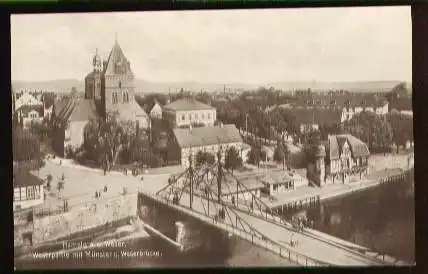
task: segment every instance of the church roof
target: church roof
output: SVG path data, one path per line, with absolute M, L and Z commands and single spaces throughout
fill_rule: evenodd
M 181 148 L 197 147 L 211 145 L 221 144 L 242 142 L 242 139 L 238 130 L 234 124 L 230 124 L 226 125 L 213 127 L 198 127 L 190 129 L 184 129 L 178 128 L 173 130 L 176 139 L 178 143 Z
M 202 103 L 191 98 L 184 98 L 175 101 L 163 107 L 165 109 L 169 109 L 177 111 L 184 110 L 202 110 L 215 109 L 212 106 Z
M 57 118 L 63 121 L 86 121 L 100 117 L 97 111 L 97 107 L 94 100 L 75 100 L 71 99 L 67 100 L 66 104 L 58 114 Z
M 135 113 L 135 117 L 147 117 L 148 119 L 148 115 L 144 109 L 139 105 L 135 99 L 132 99 L 129 104 L 119 104 L 114 107 L 116 107 L 115 111 L 119 112 L 119 116 L 129 119 L 133 119 Z
M 115 74 L 133 74 L 131 70 L 129 61 L 126 58 L 118 42 L 116 40 L 115 43 L 111 51 L 110 52 L 104 72 L 104 74 L 114 75 Z
M 328 142 L 327 146 L 329 151 L 329 155 L 330 159 L 338 159 L 342 152 L 341 150 L 345 142 L 348 142 L 353 157 L 360 157 L 367 156 L 370 154 L 369 150 L 367 146 L 364 142 L 357 138 L 349 134 L 343 134 L 339 135 L 332 135 L 328 137 Z

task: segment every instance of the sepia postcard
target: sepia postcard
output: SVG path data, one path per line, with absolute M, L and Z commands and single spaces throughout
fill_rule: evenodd
M 222 267 L 265 267 L 394 266 L 415 265 L 414 174 L 414 139 L 413 135 L 411 7 L 388 7 L 219 10 L 37 14 L 11 15 L 11 76 L 13 145 L 14 269 L 136 268 L 217 266 Z

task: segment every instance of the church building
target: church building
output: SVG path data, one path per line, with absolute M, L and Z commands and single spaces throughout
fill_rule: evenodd
M 128 121 L 133 121 L 138 129 L 146 129 L 150 127 L 150 118 L 140 105 L 135 101 L 135 78 L 130 63 L 125 56 L 116 38 L 112 49 L 109 54 L 108 59 L 102 62 L 97 50 L 92 61 L 93 69 L 85 78 L 85 94 L 84 99 L 71 98 L 56 102 L 53 111 L 52 116 L 56 123 L 57 127 L 57 137 L 54 146 L 57 153 L 63 157 L 66 146 L 75 149 L 81 146 L 84 141 L 84 132 L 86 124 L 92 119 L 100 118 L 104 119 L 113 114 L 117 114 L 119 120 Z

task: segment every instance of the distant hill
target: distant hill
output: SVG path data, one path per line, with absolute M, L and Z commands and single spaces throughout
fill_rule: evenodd
M 285 91 L 304 90 L 309 88 L 314 91 L 322 91 L 337 90 L 341 89 L 353 92 L 387 92 L 401 82 L 399 81 L 347 82 L 276 82 L 259 85 L 255 85 L 235 83 L 209 83 L 187 82 L 176 82 L 166 83 L 151 82 L 139 79 L 136 79 L 136 89 L 137 93 L 162 93 L 175 92 L 183 88 L 184 90 L 199 91 L 203 90 L 208 92 L 223 91 L 225 84 L 227 89 L 232 89 L 253 90 L 262 86 L 267 88 L 272 87 Z M 65 79 L 63 80 L 56 80 L 39 82 L 23 81 L 12 81 L 12 87 L 17 91 L 23 89 L 44 89 L 59 93 L 70 92 L 72 87 L 76 87 L 79 92 L 84 92 L 84 80 Z

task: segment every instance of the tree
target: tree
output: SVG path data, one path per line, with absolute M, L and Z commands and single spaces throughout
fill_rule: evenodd
M 99 162 L 106 160 L 108 165 L 115 165 L 121 151 L 125 149 L 129 150 L 132 145 L 136 137 L 137 139 L 136 130 L 132 122 L 119 121 L 116 113 L 108 116 L 106 120 L 99 119 L 97 120 L 91 120 L 85 128 L 85 149 L 89 151 L 92 155 L 93 159 Z
M 13 160 L 19 162 L 26 162 L 34 160 L 38 162 L 43 163 L 44 155 L 40 148 L 40 142 L 39 138 L 28 130 L 27 129 L 15 128 L 12 134 Z
M 274 160 L 279 163 L 282 163 L 283 167 L 283 170 L 285 170 L 285 162 L 288 155 L 288 149 L 286 145 L 285 147 L 282 143 L 278 143 L 278 144 L 275 149 L 274 154 Z
M 237 151 L 235 147 L 230 147 L 226 152 L 225 164 L 225 168 L 229 170 L 230 168 L 232 171 L 239 167 L 242 166 L 242 160 Z
M 259 148 L 252 147 L 252 148 L 249 152 L 248 158 L 248 162 L 251 164 L 256 165 L 259 167 L 260 167 L 260 162 L 262 158 L 263 155 L 261 154 L 265 151 L 263 151 Z
M 58 196 L 60 196 L 61 190 L 65 189 L 64 188 L 64 186 L 65 182 L 64 179 L 61 179 L 57 184 Z
M 51 181 L 52 183 L 53 177 L 51 174 L 48 174 L 46 179 L 47 183 L 47 187 L 48 191 L 50 191 Z
M 391 126 L 388 121 L 387 117 L 384 115 L 377 115 L 374 113 L 364 111 L 354 116 L 351 120 L 344 123 L 343 130 L 345 133 L 349 133 L 367 143 L 371 151 L 376 150 L 381 150 L 385 151 L 390 149 L 392 143 L 393 133 Z
M 196 155 L 196 165 L 199 166 L 207 164 L 205 165 L 210 165 L 214 163 L 215 161 L 215 156 L 212 154 L 208 152 L 202 151 L 198 151 Z
M 386 116 L 392 130 L 392 136 L 393 134 L 392 141 L 396 144 L 397 152 L 400 145 L 405 145 L 406 142 L 413 140 L 413 121 L 412 117 L 407 116 L 400 113 L 396 111 L 390 111 Z

